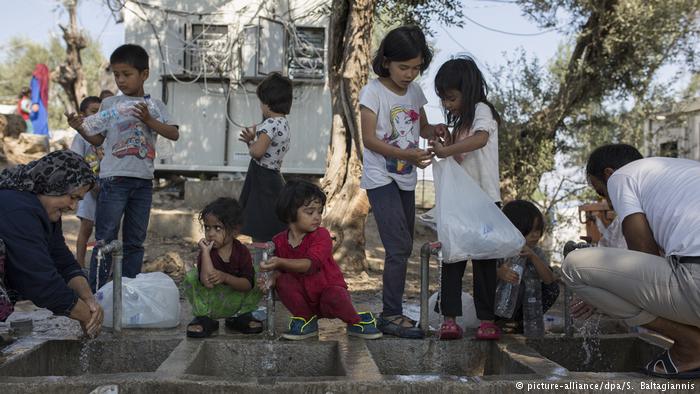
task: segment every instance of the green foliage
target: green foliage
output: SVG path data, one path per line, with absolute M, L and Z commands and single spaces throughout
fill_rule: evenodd
M 2 75 L 2 83 L 0 83 L 0 96 L 16 97 L 21 89 L 29 86 L 31 76 L 36 64 L 45 63 L 52 72 L 65 58 L 65 49 L 60 39 L 55 37 L 51 38 L 48 44 L 43 45 L 21 37 L 12 37 L 5 46 L 4 61 L 0 63 L 0 75 Z M 96 96 L 100 92 L 99 80 L 102 64 L 106 61 L 101 52 L 99 43 L 88 39 L 88 45 L 81 53 L 83 68 L 88 85 L 88 93 Z M 62 88 L 52 80 L 49 86 L 49 127 L 53 129 L 68 127 L 63 115 L 66 99 Z
M 627 142 L 640 147 L 644 142 L 643 127 L 645 119 L 668 101 L 669 92 L 652 84 L 655 73 L 664 64 L 683 61 L 690 67 L 694 67 L 699 46 L 697 26 L 694 22 L 700 4 L 699 0 L 644 1 L 640 0 L 615 1 L 606 0 L 518 0 L 523 11 L 543 27 L 564 26 L 572 40 L 562 45 L 558 55 L 547 70 L 521 53 L 518 58 L 509 60 L 507 65 L 495 71 L 496 79 L 493 101 L 497 103 L 504 119 L 499 136 L 504 198 L 532 196 L 543 174 L 554 169 L 554 153 L 561 152 L 569 156 L 570 165 L 581 165 L 593 147 L 614 141 Z
M 517 198 L 529 198 L 536 191 L 540 176 L 527 177 L 522 174 L 541 174 L 552 168 L 555 149 L 554 141 L 548 137 L 549 131 L 544 124 L 533 119 L 533 115 L 545 110 L 554 98 L 554 87 L 556 82 L 539 63 L 537 59 L 529 59 L 522 49 L 514 58 L 506 59 L 506 63 L 490 70 L 495 79 L 489 98 L 501 115 L 503 121 L 499 126 L 499 153 L 502 191 L 506 200 Z
M 445 0 L 379 0 L 376 9 L 376 19 L 387 31 L 394 27 L 407 24 L 419 25 L 428 36 L 432 36 L 434 32 L 429 27 L 430 22 L 436 21 L 444 25 L 463 26 L 463 17 L 461 1 Z

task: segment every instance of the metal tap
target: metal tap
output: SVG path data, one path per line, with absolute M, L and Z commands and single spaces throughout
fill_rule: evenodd
M 429 334 L 429 281 L 429 260 L 431 255 L 435 255 L 437 257 L 438 265 L 442 265 L 443 258 L 442 251 L 442 246 L 440 242 L 426 242 L 421 248 L 420 284 L 420 320 L 419 324 L 425 335 Z
M 564 292 L 564 333 L 566 337 L 573 337 L 574 333 L 574 326 L 573 317 L 571 313 L 571 307 L 570 305 L 573 299 L 573 292 L 568 285 L 565 284 Z M 591 243 L 581 242 L 567 241 L 563 249 L 563 257 L 565 258 L 571 252 L 577 249 L 592 247 Z
M 113 320 L 113 329 L 115 333 L 121 333 L 122 313 L 122 242 L 118 238 L 106 244 L 101 240 L 96 243 L 97 252 L 96 256 L 98 268 L 103 261 L 105 256 L 111 254 L 112 258 L 113 293 L 113 312 L 112 316 Z M 99 280 L 99 271 L 97 274 Z

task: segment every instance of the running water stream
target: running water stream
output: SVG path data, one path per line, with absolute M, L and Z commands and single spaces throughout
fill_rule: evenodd
M 79 359 L 80 369 L 82 373 L 87 374 L 89 371 L 90 363 L 90 359 L 92 354 L 94 350 L 92 346 L 94 339 L 87 337 L 82 340 L 82 344 L 80 352 Z
M 579 332 L 583 339 L 582 346 L 586 356 L 584 361 L 584 365 L 590 365 L 594 360 L 598 359 L 598 360 L 602 359 L 602 354 L 600 346 L 600 338 L 601 330 L 600 328 L 601 314 L 596 314 L 585 320 L 579 330 Z

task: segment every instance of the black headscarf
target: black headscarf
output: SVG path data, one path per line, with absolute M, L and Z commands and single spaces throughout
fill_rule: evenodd
M 8 189 L 20 191 L 26 191 L 38 194 L 53 196 L 67 195 L 72 191 L 81 187 L 88 185 L 92 188 L 96 182 L 96 178 L 89 165 L 79 154 L 66 150 L 61 150 L 50 153 L 39 159 L 26 164 L 3 170 L 0 174 L 0 189 Z

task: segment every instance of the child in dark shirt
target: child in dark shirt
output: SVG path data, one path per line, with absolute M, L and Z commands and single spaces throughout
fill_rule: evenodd
M 219 322 L 215 319 L 226 318 L 226 327 L 245 333 L 258 333 L 262 331 L 262 323 L 252 318 L 252 312 L 256 309 L 262 294 L 255 286 L 254 273 L 250 251 L 236 238 L 241 227 L 242 211 L 237 201 L 230 198 L 219 198 L 205 207 L 200 214 L 199 219 L 204 228 L 205 238 L 199 241 L 200 252 L 197 262 L 197 266 L 188 272 L 183 283 L 185 296 L 192 306 L 193 319 L 187 327 L 187 336 L 198 338 L 208 337 L 219 329 Z

